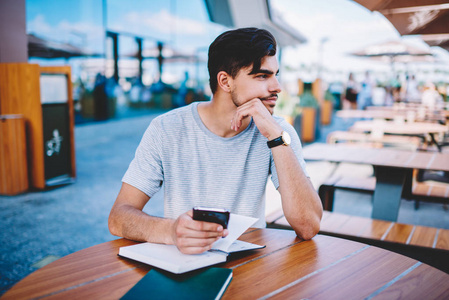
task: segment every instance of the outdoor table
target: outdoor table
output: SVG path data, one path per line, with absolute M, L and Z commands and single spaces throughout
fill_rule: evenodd
M 266 245 L 266 248 L 229 256 L 227 262 L 216 266 L 233 269 L 233 279 L 221 299 L 299 299 L 303 298 L 334 299 L 359 299 L 375 297 L 388 298 L 443 299 L 449 297 L 449 275 L 435 268 L 405 256 L 372 246 L 344 239 L 317 234 L 311 241 L 301 241 L 292 230 L 266 229 L 250 229 L 239 238 L 248 242 Z M 118 239 L 82 250 L 62 258 L 29 275 L 18 283 L 4 295 L 4 299 L 43 298 L 74 299 L 119 299 L 139 281 L 152 268 L 150 266 L 117 256 L 120 247 L 137 243 L 124 239 Z
M 303 148 L 304 160 L 313 160 L 362 164 L 369 164 L 376 168 L 376 184 L 373 199 L 373 203 L 372 218 L 393 221 L 397 221 L 402 192 L 411 193 L 412 185 L 412 175 L 413 169 L 443 171 L 449 171 L 449 153 L 431 152 L 410 151 L 388 148 L 375 148 L 352 145 L 314 143 Z
M 418 113 L 416 109 L 406 110 L 402 109 L 398 110 L 390 109 L 384 109 L 378 108 L 380 109 L 356 110 L 340 110 L 335 113 L 337 117 L 349 119 L 349 118 L 372 119 L 381 119 L 390 120 L 401 119 L 408 122 L 423 121 L 428 121 L 438 123 L 446 123 L 447 115 L 445 111 L 425 111 L 422 116 Z
M 345 110 L 341 110 L 336 112 L 336 115 L 341 118 L 356 118 L 375 119 L 379 118 L 384 119 L 393 119 L 398 116 L 405 117 L 406 117 L 406 112 L 404 111 L 382 110 L 353 110 L 347 109 Z
M 357 121 L 351 126 L 350 131 L 359 132 L 370 132 L 379 131 L 386 134 L 399 135 L 417 136 L 421 136 L 425 139 L 428 134 L 433 142 L 438 148 L 441 152 L 441 145 L 436 141 L 435 135 L 448 133 L 449 129 L 448 126 L 436 123 L 419 122 L 405 123 L 404 122 L 400 123 L 392 121 L 384 121 L 380 122 L 375 120 L 365 120 L 363 121 Z

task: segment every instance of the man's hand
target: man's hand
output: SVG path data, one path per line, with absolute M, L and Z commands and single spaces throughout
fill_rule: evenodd
M 228 236 L 228 230 L 223 228 L 221 225 L 215 223 L 192 220 L 192 210 L 179 216 L 173 224 L 172 235 L 173 242 L 182 253 L 189 254 L 199 254 L 211 249 L 213 243 L 223 237 Z
M 266 137 L 270 140 L 276 138 L 280 136 L 282 131 L 282 127 L 276 122 L 272 116 L 272 112 L 264 105 L 263 101 L 258 98 L 256 98 L 249 101 L 238 107 L 236 112 L 231 122 L 231 129 L 237 132 L 242 125 L 242 121 L 246 118 L 251 116 L 262 135 Z

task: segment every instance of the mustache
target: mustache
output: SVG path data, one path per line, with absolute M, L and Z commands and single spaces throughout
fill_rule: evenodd
M 265 97 L 259 98 L 259 99 L 263 101 L 264 100 L 268 100 L 270 98 L 276 98 L 277 100 L 278 96 L 277 94 L 272 94 L 270 95 Z

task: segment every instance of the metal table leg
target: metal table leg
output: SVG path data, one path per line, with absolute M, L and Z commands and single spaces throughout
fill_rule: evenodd
M 393 221 L 397 220 L 401 200 L 401 196 L 405 185 L 407 176 L 412 171 L 406 169 L 387 167 L 382 167 L 378 166 L 375 168 L 376 176 L 376 185 L 373 198 L 373 203 L 372 218 Z

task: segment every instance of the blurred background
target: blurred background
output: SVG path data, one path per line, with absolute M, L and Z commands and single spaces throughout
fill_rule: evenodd
M 267 1 L 212 1 L 202 0 L 138 1 L 102 0 L 67 2 L 48 0 L 26 0 L 26 26 L 29 62 L 44 65 L 70 65 L 72 69 L 73 95 L 75 107 L 76 123 L 118 117 L 123 111 L 153 108 L 171 109 L 196 101 L 209 99 L 211 95 L 208 85 L 207 60 L 208 46 L 218 34 L 230 28 L 248 26 L 262 27 L 271 30 L 278 40 L 280 48 L 281 80 L 287 98 L 298 97 L 298 80 L 305 82 L 314 82 L 317 78 L 321 79 L 322 91 L 328 90 L 338 96 L 342 92 L 351 71 L 359 84 L 364 80 L 366 71 L 370 72 L 370 78 L 376 86 L 391 91 L 392 86 L 405 85 L 409 77 L 414 76 L 420 89 L 424 90 L 426 84 L 433 83 L 443 95 L 449 78 L 449 53 L 440 47 L 430 47 L 435 40 L 427 44 L 419 34 L 400 36 L 397 30 L 381 12 L 371 11 L 355 1 L 332 1 L 328 0 L 312 1 L 273 0 Z M 417 48 L 423 55 L 404 55 L 403 47 Z M 375 100 L 380 105 L 384 100 L 378 96 Z M 393 41 L 397 42 L 397 46 L 384 44 Z M 376 95 L 383 93 L 377 89 Z
M 274 113 L 284 117 L 295 127 L 304 145 L 316 142 L 327 142 L 330 133 L 349 129 L 359 117 L 344 118 L 337 112 L 389 106 L 399 109 L 410 103 L 426 102 L 426 106 L 448 110 L 449 58 L 449 2 L 433 0 L 387 1 L 345 0 L 96 0 L 62 1 L 54 0 L 0 0 L 0 126 L 0 157 L 0 295 L 29 273 L 63 256 L 87 247 L 113 239 L 107 228 L 107 217 L 120 187 L 120 181 L 146 128 L 153 118 L 169 110 L 198 101 L 209 101 L 211 97 L 207 67 L 208 46 L 220 33 L 233 28 L 253 26 L 268 29 L 278 39 L 279 79 L 283 89 Z M 402 205 L 398 221 L 449 228 L 447 206 L 422 203 L 418 211 L 410 201 Z M 371 195 L 338 194 L 347 202 L 337 202 L 335 211 L 369 217 L 371 212 Z M 310 164 L 308 170 L 317 189 L 334 168 L 328 164 Z M 155 215 L 163 215 L 163 195 L 157 194 L 146 211 Z M 372 176 L 372 168 L 350 165 L 345 173 Z M 269 191 L 267 209 L 279 208 L 280 200 Z M 347 90 L 354 90 L 354 102 L 347 99 Z M 447 141 L 447 131 L 436 139 Z M 64 152 L 65 156 L 58 161 L 55 154 Z M 447 113 L 439 122 L 447 125 Z M 23 171 L 17 171 L 21 155 Z M 8 184 L 24 183 L 8 190 Z M 401 146 L 416 149 L 418 145 Z

